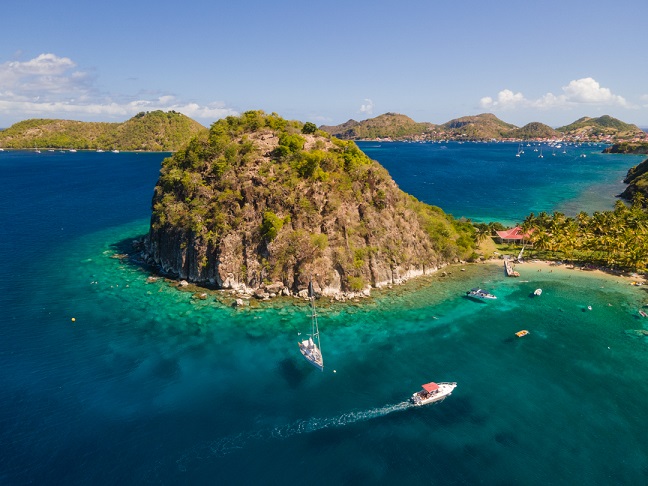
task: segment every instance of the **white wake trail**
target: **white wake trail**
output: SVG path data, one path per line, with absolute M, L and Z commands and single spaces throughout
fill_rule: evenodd
M 380 417 L 394 412 L 406 410 L 414 405 L 406 401 L 399 403 L 362 411 L 353 411 L 334 417 L 305 419 L 281 426 L 248 433 L 241 433 L 220 438 L 207 444 L 199 445 L 184 454 L 176 463 L 180 471 L 186 471 L 191 460 L 205 459 L 209 457 L 223 457 L 231 453 L 242 449 L 251 441 L 257 440 L 264 441 L 275 439 L 286 439 L 297 435 L 311 433 L 322 429 L 343 427 L 347 425 Z

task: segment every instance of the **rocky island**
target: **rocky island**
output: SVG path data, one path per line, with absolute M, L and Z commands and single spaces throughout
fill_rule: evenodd
M 315 289 L 325 295 L 345 296 L 366 293 L 372 288 L 399 283 L 409 278 L 430 273 L 450 262 L 471 257 L 474 251 L 474 229 L 469 222 L 456 220 L 438 208 L 423 203 L 400 190 L 384 168 L 366 156 L 353 142 L 336 139 L 312 124 L 286 120 L 274 114 L 250 110 L 239 117 L 228 117 L 213 124 L 208 134 L 198 136 L 187 146 L 164 161 L 154 193 L 150 231 L 144 242 L 144 258 L 163 274 L 214 288 L 254 292 L 259 296 L 298 294 L 313 278 Z

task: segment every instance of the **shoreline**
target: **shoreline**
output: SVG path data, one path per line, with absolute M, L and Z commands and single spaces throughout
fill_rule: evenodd
M 530 269 L 536 272 L 550 272 L 562 273 L 577 272 L 579 275 L 590 276 L 602 279 L 610 279 L 622 282 L 626 282 L 631 285 L 645 285 L 648 281 L 644 275 L 636 274 L 632 274 L 625 272 L 619 272 L 604 268 L 596 267 L 587 268 L 580 266 L 569 264 L 557 264 L 557 261 L 547 260 L 534 260 L 536 259 L 514 264 L 514 265 L 524 269 Z M 492 262 L 503 262 L 503 260 L 499 260 L 491 259 Z
M 327 305 L 346 305 L 355 307 L 369 305 L 376 299 L 413 293 L 425 287 L 443 285 L 446 278 L 454 280 L 470 280 L 469 275 L 462 275 L 468 267 L 489 266 L 493 274 L 504 273 L 503 259 L 492 258 L 481 262 L 466 262 L 449 264 L 430 274 L 416 276 L 394 284 L 377 287 L 350 295 L 334 296 L 321 294 L 316 298 Z M 304 294 L 284 295 L 280 293 L 271 297 L 261 298 L 253 292 L 246 293 L 235 289 L 215 289 L 176 279 L 150 272 L 148 279 L 149 284 L 161 279 L 178 291 L 192 293 L 194 298 L 203 299 L 209 295 L 216 296 L 223 306 L 236 308 L 249 307 L 259 309 L 275 307 L 281 303 L 290 302 L 294 304 L 308 302 Z M 505 279 L 520 282 L 533 282 L 532 277 L 538 273 L 548 274 L 553 272 L 559 278 L 575 273 L 581 277 L 631 286 L 643 286 L 648 284 L 648 279 L 644 276 L 625 273 L 615 273 L 602 268 L 585 268 L 577 266 L 556 263 L 555 261 L 533 259 L 513 265 L 520 273 L 520 277 L 505 277 Z

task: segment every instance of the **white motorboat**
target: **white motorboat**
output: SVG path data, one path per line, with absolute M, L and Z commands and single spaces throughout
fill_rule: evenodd
M 311 333 L 307 339 L 298 343 L 300 351 L 307 361 L 321 371 L 323 371 L 323 357 L 321 351 L 317 316 L 314 303 L 314 292 L 312 282 L 309 281 L 308 292 L 311 310 Z
M 533 293 L 534 296 L 540 296 L 542 293 L 542 289 L 538 288 L 539 289 L 536 289 Z
M 447 396 L 451 395 L 452 391 L 456 388 L 457 384 L 456 382 L 443 382 L 439 383 L 431 382 L 422 385 L 422 390 L 413 394 L 409 401 L 414 405 L 419 406 L 435 402 L 444 400 Z
M 487 291 L 480 288 L 474 288 L 469 291 L 465 292 L 468 297 L 480 300 L 490 300 L 497 299 L 497 297 Z

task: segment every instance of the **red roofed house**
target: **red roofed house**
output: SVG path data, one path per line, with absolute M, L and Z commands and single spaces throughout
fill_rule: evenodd
M 527 243 L 533 231 L 533 228 L 528 231 L 529 232 L 524 233 L 521 227 L 517 226 L 508 230 L 500 231 L 496 231 L 498 237 L 501 243 L 509 243 L 520 244 Z

